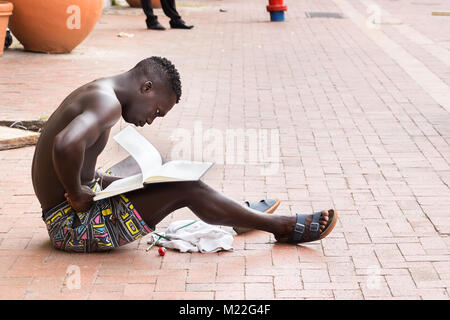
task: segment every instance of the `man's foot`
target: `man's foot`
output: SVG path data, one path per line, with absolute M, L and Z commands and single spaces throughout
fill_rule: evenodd
M 337 220 L 337 213 L 332 208 L 331 210 L 319 212 L 312 214 L 298 214 L 294 217 L 289 217 L 289 223 L 287 223 L 287 228 L 279 234 L 275 234 L 276 240 L 280 242 L 295 243 L 303 243 L 322 239 L 328 235 L 332 231 L 336 224 Z
M 170 20 L 170 24 L 171 28 L 176 29 L 191 29 L 195 26 L 191 25 L 186 25 L 186 23 L 181 19 L 177 19 L 179 20 Z
M 147 29 L 156 30 L 165 30 L 166 28 L 159 23 L 158 20 L 154 20 L 156 21 L 146 21 L 147 27 Z
M 257 202 L 253 202 L 245 201 L 245 204 L 252 209 L 262 212 L 267 213 L 272 213 L 276 210 L 279 205 L 281 201 L 279 199 L 271 200 L 273 199 L 268 199 L 264 200 L 264 199 Z M 233 227 L 233 230 L 238 234 L 242 234 L 252 230 L 254 229 L 239 227 Z

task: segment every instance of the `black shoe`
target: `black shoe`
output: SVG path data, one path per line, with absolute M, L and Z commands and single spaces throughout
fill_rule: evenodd
M 9 30 L 7 30 L 5 38 L 4 49 L 4 50 L 8 49 L 11 45 L 13 41 L 13 39 Z
M 181 19 L 177 19 L 179 20 L 170 20 L 170 24 L 171 28 L 178 29 L 191 29 L 195 26 L 191 25 L 186 25 L 186 23 Z
M 150 22 L 148 20 L 146 21 L 147 27 L 147 29 L 158 30 L 165 30 L 165 27 L 161 25 L 158 21 L 159 20 L 157 20 Z

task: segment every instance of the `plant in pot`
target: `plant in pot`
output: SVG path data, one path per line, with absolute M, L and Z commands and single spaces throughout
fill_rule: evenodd
M 8 22 L 13 10 L 13 4 L 9 2 L 4 1 L 0 1 L 0 56 L 2 56 L 3 55 L 4 47 L 6 47 L 5 36 L 6 38 L 7 32 Z
M 132 7 L 138 7 L 136 8 L 142 7 L 141 2 L 141 0 L 126 0 L 128 4 Z M 151 2 L 153 8 L 161 8 L 161 1 L 159 0 L 151 0 Z M 150 1 L 150 0 L 146 0 L 149 1 Z
M 25 50 L 29 51 L 51 53 L 69 53 L 83 41 L 93 29 L 100 18 L 103 8 L 104 0 L 60 0 L 56 1 L 40 0 L 10 0 L 14 5 L 14 14 L 10 20 L 10 28 L 15 37 L 23 44 Z

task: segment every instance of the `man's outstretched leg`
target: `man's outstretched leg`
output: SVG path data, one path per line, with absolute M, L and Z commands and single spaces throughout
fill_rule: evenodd
M 134 205 L 146 223 L 151 226 L 155 226 L 169 214 L 176 210 L 187 206 L 193 213 L 203 221 L 210 224 L 255 229 L 273 233 L 276 239 L 280 241 L 287 241 L 290 237 L 298 223 L 298 219 L 292 216 L 270 215 L 264 214 L 246 207 L 217 191 L 200 181 L 193 182 L 176 182 L 153 184 L 146 185 L 144 189 L 137 190 L 126 194 L 126 196 Z M 317 221 L 318 227 L 316 231 L 324 232 L 330 226 L 329 219 L 329 213 L 335 213 L 330 210 L 330 212 L 324 211 L 320 213 L 320 217 Z M 308 226 L 313 223 L 311 218 L 308 225 L 307 221 L 304 226 Z
M 113 166 L 106 170 L 107 174 L 116 177 L 126 177 L 131 176 L 137 174 L 141 172 L 141 170 L 135 159 L 131 156 L 128 157 L 117 163 Z M 277 208 L 280 203 L 279 199 L 273 200 L 267 199 L 257 202 L 253 202 L 245 201 L 245 205 L 259 212 L 269 213 L 273 213 Z M 234 226 L 234 229 L 237 234 L 241 234 L 250 231 L 255 229 L 253 228 L 242 228 Z M 103 188 L 105 188 L 109 185 L 110 181 L 105 181 L 102 184 Z M 167 162 L 163 158 L 163 163 Z

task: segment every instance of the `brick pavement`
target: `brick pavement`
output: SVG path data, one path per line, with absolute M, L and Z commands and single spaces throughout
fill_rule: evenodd
M 184 254 L 170 251 L 163 259 L 153 251 L 145 253 L 146 238 L 106 254 L 78 255 L 51 250 L 31 184 L 30 171 L 33 147 L 0 152 L 0 297 L 6 299 L 339 299 L 448 299 L 450 291 L 450 230 L 449 199 L 450 121 L 448 109 L 436 102 L 436 93 L 426 91 L 425 81 L 440 81 L 442 85 L 450 85 L 449 70 L 444 58 L 450 50 L 448 35 L 441 32 L 450 21 L 448 17 L 431 17 L 431 11 L 450 10 L 439 0 L 432 5 L 423 1 L 377 1 L 378 5 L 392 15 L 379 29 L 385 42 L 378 41 L 351 18 L 357 16 L 368 17 L 367 2 L 311 0 L 286 2 L 289 7 L 285 23 L 269 23 L 264 3 L 255 0 L 239 1 L 183 1 L 191 5 L 179 8 L 184 18 L 195 25 L 194 30 L 145 31 L 142 13 L 134 9 L 113 9 L 106 12 L 89 38 L 70 55 L 47 55 L 24 53 L 17 44 L 0 59 L 0 118 L 11 120 L 34 119 L 51 114 L 61 100 L 74 88 L 96 78 L 126 71 L 142 58 L 160 54 L 173 60 L 181 72 L 184 91 L 181 103 L 166 117 L 148 128 L 138 129 L 168 157 L 174 144 L 168 138 L 178 127 L 193 132 L 196 119 L 205 129 L 277 129 L 280 134 L 280 161 L 278 174 L 263 176 L 256 164 L 218 164 L 203 178 L 206 182 L 238 200 L 277 197 L 283 200 L 277 212 L 290 214 L 333 207 L 339 211 L 340 218 L 334 232 L 321 241 L 299 246 L 276 244 L 272 235 L 257 231 L 235 237 L 234 251 L 212 254 Z M 386 43 L 400 47 L 403 54 L 420 62 L 420 70 L 433 75 L 433 79 L 412 77 L 408 64 L 398 64 L 396 53 L 383 48 Z M 105 168 L 127 156 L 111 141 L 97 164 Z M 304 11 L 336 12 L 345 14 L 345 19 L 307 19 Z M 167 217 L 157 228 L 163 230 L 171 221 L 194 216 L 186 208 Z M 78 266 L 81 275 L 79 288 L 74 289 L 69 266 Z M 166 17 L 158 10 L 162 24 L 169 25 Z M 133 34 L 132 38 L 116 37 L 121 32 Z M 113 134 L 125 126 L 122 121 L 113 129 Z M 409 28 L 403 29 L 394 16 Z

